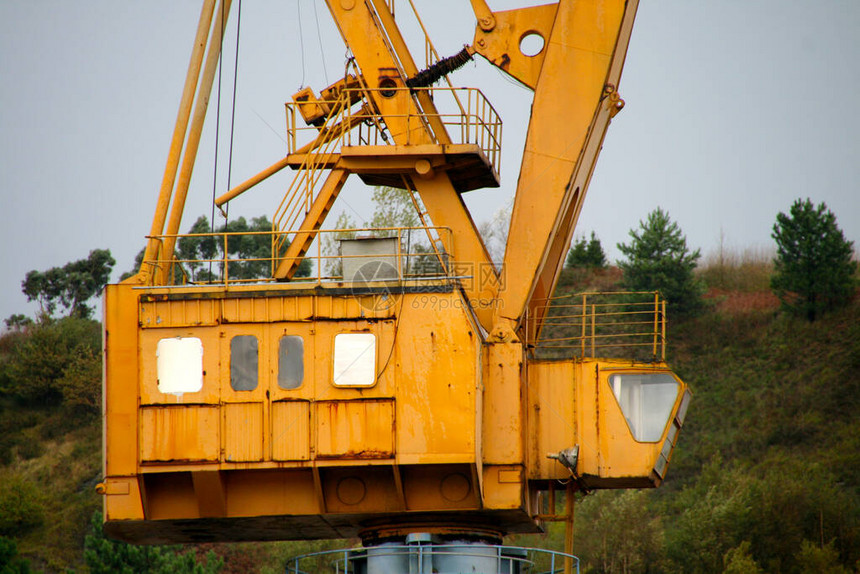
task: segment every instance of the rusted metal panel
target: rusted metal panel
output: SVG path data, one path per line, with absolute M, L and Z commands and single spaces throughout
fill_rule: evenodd
M 397 324 L 397 353 L 389 364 L 388 372 L 393 371 L 396 383 L 397 413 L 397 457 L 401 464 L 472 462 L 481 456 L 477 449 L 481 440 L 481 422 L 478 418 L 482 402 L 482 391 L 480 355 L 482 348 L 479 328 L 462 309 L 466 303 L 459 293 L 415 294 L 398 307 L 401 314 Z M 384 342 L 380 342 L 380 349 L 388 348 Z
M 326 510 L 330 513 L 357 514 L 369 512 L 401 512 L 405 510 L 398 495 L 392 471 L 389 466 L 363 466 L 348 468 L 324 468 L 320 470 L 321 491 L 324 497 Z
M 313 297 L 303 296 L 305 297 L 284 297 L 270 298 L 268 302 L 269 308 L 268 313 L 271 321 L 305 321 L 310 319 L 313 315 Z
M 306 401 L 283 401 L 273 403 L 271 408 L 272 416 L 271 434 L 272 454 L 272 459 L 278 461 L 310 460 L 310 403 Z
M 106 333 L 104 340 L 104 379 L 103 384 L 104 416 L 104 474 L 106 478 L 112 476 L 127 476 L 136 473 L 138 465 L 138 394 L 137 381 L 139 365 L 137 317 L 137 301 L 131 289 L 110 285 L 105 288 L 105 306 L 104 321 Z
M 528 424 L 529 474 L 531 479 L 548 478 L 565 479 L 569 477 L 569 471 L 555 461 L 546 457 L 547 453 L 556 453 L 578 444 L 584 449 L 594 449 L 595 445 L 583 443 L 583 437 L 577 434 L 574 398 L 574 365 L 572 361 L 560 362 L 547 362 L 531 362 L 528 371 Z
M 223 322 L 230 323 L 268 322 L 269 299 L 265 298 L 233 298 L 222 300 L 222 306 Z
M 227 479 L 228 499 L 227 497 L 228 512 L 229 516 L 278 516 L 278 525 L 273 530 L 281 529 L 280 539 L 286 539 L 306 530 L 310 523 L 316 522 L 310 517 L 322 513 L 315 495 L 314 475 L 311 469 L 283 469 L 275 471 L 247 470 L 228 473 Z M 291 515 L 297 518 L 296 522 L 289 526 L 283 526 L 285 515 Z M 264 539 L 266 534 L 258 535 L 257 539 Z
M 483 399 L 483 461 L 489 464 L 522 464 L 524 460 L 523 444 L 524 440 L 524 431 L 521 372 L 524 359 L 522 344 L 512 342 L 504 343 L 499 342 L 488 346 L 488 362 Z
M 225 486 L 222 473 L 219 471 L 204 470 L 191 472 L 191 477 L 195 495 L 198 503 L 199 513 L 201 517 L 221 517 L 226 515 L 226 497 Z
M 402 478 L 405 500 L 410 511 L 427 510 L 443 510 L 474 508 L 479 506 L 479 492 L 473 478 L 473 464 L 435 464 L 433 465 L 408 465 L 400 467 Z
M 216 404 L 219 400 L 219 332 L 213 328 L 199 328 L 177 327 L 162 329 L 141 329 L 139 333 L 139 389 L 141 405 L 168 404 Z M 158 379 L 157 350 L 160 339 L 195 337 L 201 339 L 203 350 L 203 386 L 199 391 L 182 393 L 163 393 L 159 388 Z
M 123 478 L 107 479 L 103 485 L 103 493 L 109 502 L 105 507 L 108 514 L 106 518 L 110 520 L 125 520 L 142 519 L 144 515 L 139 484 L 137 477 L 121 477 Z
M 394 454 L 394 399 L 382 400 L 328 401 L 316 403 L 316 452 L 318 458 L 391 458 Z
M 159 328 L 183 326 L 197 326 L 216 325 L 219 320 L 219 308 L 218 301 L 202 299 L 197 300 L 177 301 L 141 301 L 139 311 L 141 328 Z
M 220 446 L 219 435 L 219 408 L 215 406 L 191 405 L 192 406 L 164 406 L 142 407 L 140 411 L 141 436 L 140 445 L 140 459 L 144 462 L 217 461 L 219 457 Z
M 224 418 L 224 458 L 226 462 L 251 462 L 263 460 L 263 403 L 228 403 L 221 406 Z

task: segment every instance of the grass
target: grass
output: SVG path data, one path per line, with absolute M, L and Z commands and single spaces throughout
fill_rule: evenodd
M 766 291 L 770 291 L 770 277 L 773 270 L 773 259 L 775 255 L 772 249 L 760 248 L 748 248 L 740 251 L 721 246 L 716 250 L 705 255 L 697 270 L 698 277 L 703 280 L 710 290 L 731 291 L 746 293 Z
M 0 426 L 17 439 L 4 460 L 5 464 L 0 471 L 0 483 L 5 485 L 14 484 L 18 481 L 34 488 L 34 497 L 18 496 L 20 504 L 31 504 L 34 508 L 31 521 L 21 525 L 14 534 L 18 541 L 18 551 L 36 568 L 51 572 L 61 572 L 80 565 L 81 550 L 93 511 L 99 507 L 101 501 L 94 488 L 101 475 L 100 421 L 95 416 L 79 419 L 65 417 L 65 425 L 61 424 L 58 415 L 48 409 L 7 405 L 0 412 Z M 13 518 L 18 508 L 7 504 L 3 508 L 7 518 Z

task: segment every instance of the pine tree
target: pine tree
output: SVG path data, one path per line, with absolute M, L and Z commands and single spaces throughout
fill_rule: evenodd
M 606 267 L 607 263 L 605 253 L 599 240 L 593 230 L 589 240 L 583 237 L 576 241 L 568 253 L 566 260 L 566 267 L 595 268 L 601 269 Z
M 223 559 L 219 558 L 210 550 L 207 554 L 204 562 L 198 562 L 193 550 L 181 554 L 175 547 L 153 546 L 138 546 L 115 541 L 106 538 L 103 530 L 101 513 L 96 513 L 92 520 L 92 533 L 86 536 L 84 546 L 84 558 L 90 574 L 217 574 L 223 568 Z
M 799 199 L 794 202 L 788 215 L 779 212 L 772 236 L 777 244 L 777 256 L 774 261 L 775 271 L 771 279 L 771 287 L 779 297 L 786 309 L 813 321 L 823 312 L 847 303 L 853 296 L 856 286 L 854 277 L 856 262 L 852 261 L 853 242 L 847 241 L 836 223 L 836 218 L 823 202 L 816 208 L 808 198 L 804 201 Z
M 630 230 L 631 241 L 629 245 L 619 243 L 618 248 L 628 259 L 617 263 L 624 273 L 623 283 L 626 288 L 635 291 L 659 291 L 672 307 L 673 311 L 680 314 L 689 314 L 701 309 L 703 286 L 695 276 L 694 271 L 701 252 L 697 249 L 693 253 L 688 250 L 685 237 L 676 222 L 671 221 L 669 214 L 658 207 L 655 211 L 651 212 L 645 221 L 640 221 L 640 231 Z

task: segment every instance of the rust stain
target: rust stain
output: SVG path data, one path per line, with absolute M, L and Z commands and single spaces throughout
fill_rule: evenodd
M 318 454 L 316 458 L 328 460 L 349 459 L 384 459 L 393 458 L 393 452 L 369 449 L 360 451 L 352 450 L 348 450 L 342 453 L 336 454 Z

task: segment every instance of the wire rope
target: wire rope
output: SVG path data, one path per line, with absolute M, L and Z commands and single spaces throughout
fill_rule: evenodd
M 227 185 L 228 191 L 231 187 L 233 153 L 235 122 L 236 100 L 238 77 L 238 68 L 240 41 L 241 22 L 242 0 L 238 0 L 236 46 L 234 61 L 234 72 L 231 117 L 228 162 Z M 229 202 L 227 203 L 225 215 L 229 214 Z
M 301 15 L 301 0 L 296 0 L 297 14 L 297 19 L 299 31 L 300 46 L 302 69 L 302 76 L 299 88 L 300 90 L 305 84 L 305 58 L 303 34 L 303 29 Z
M 316 20 L 316 26 L 320 51 L 321 60 L 322 60 L 323 71 L 327 86 L 332 84 L 329 81 L 327 73 L 327 68 L 321 35 L 316 2 L 313 3 L 315 22 Z
M 221 9 L 219 45 L 218 80 L 218 86 L 216 100 L 216 117 L 215 140 L 213 171 L 212 202 L 211 209 L 210 232 L 214 238 L 215 231 L 215 201 L 217 194 L 218 161 L 219 151 L 220 128 L 221 91 L 222 83 L 223 43 L 225 27 L 225 15 L 226 13 L 224 1 L 220 3 Z M 212 266 L 213 262 L 210 257 L 209 266 L 209 277 L 211 280 L 212 274 Z

